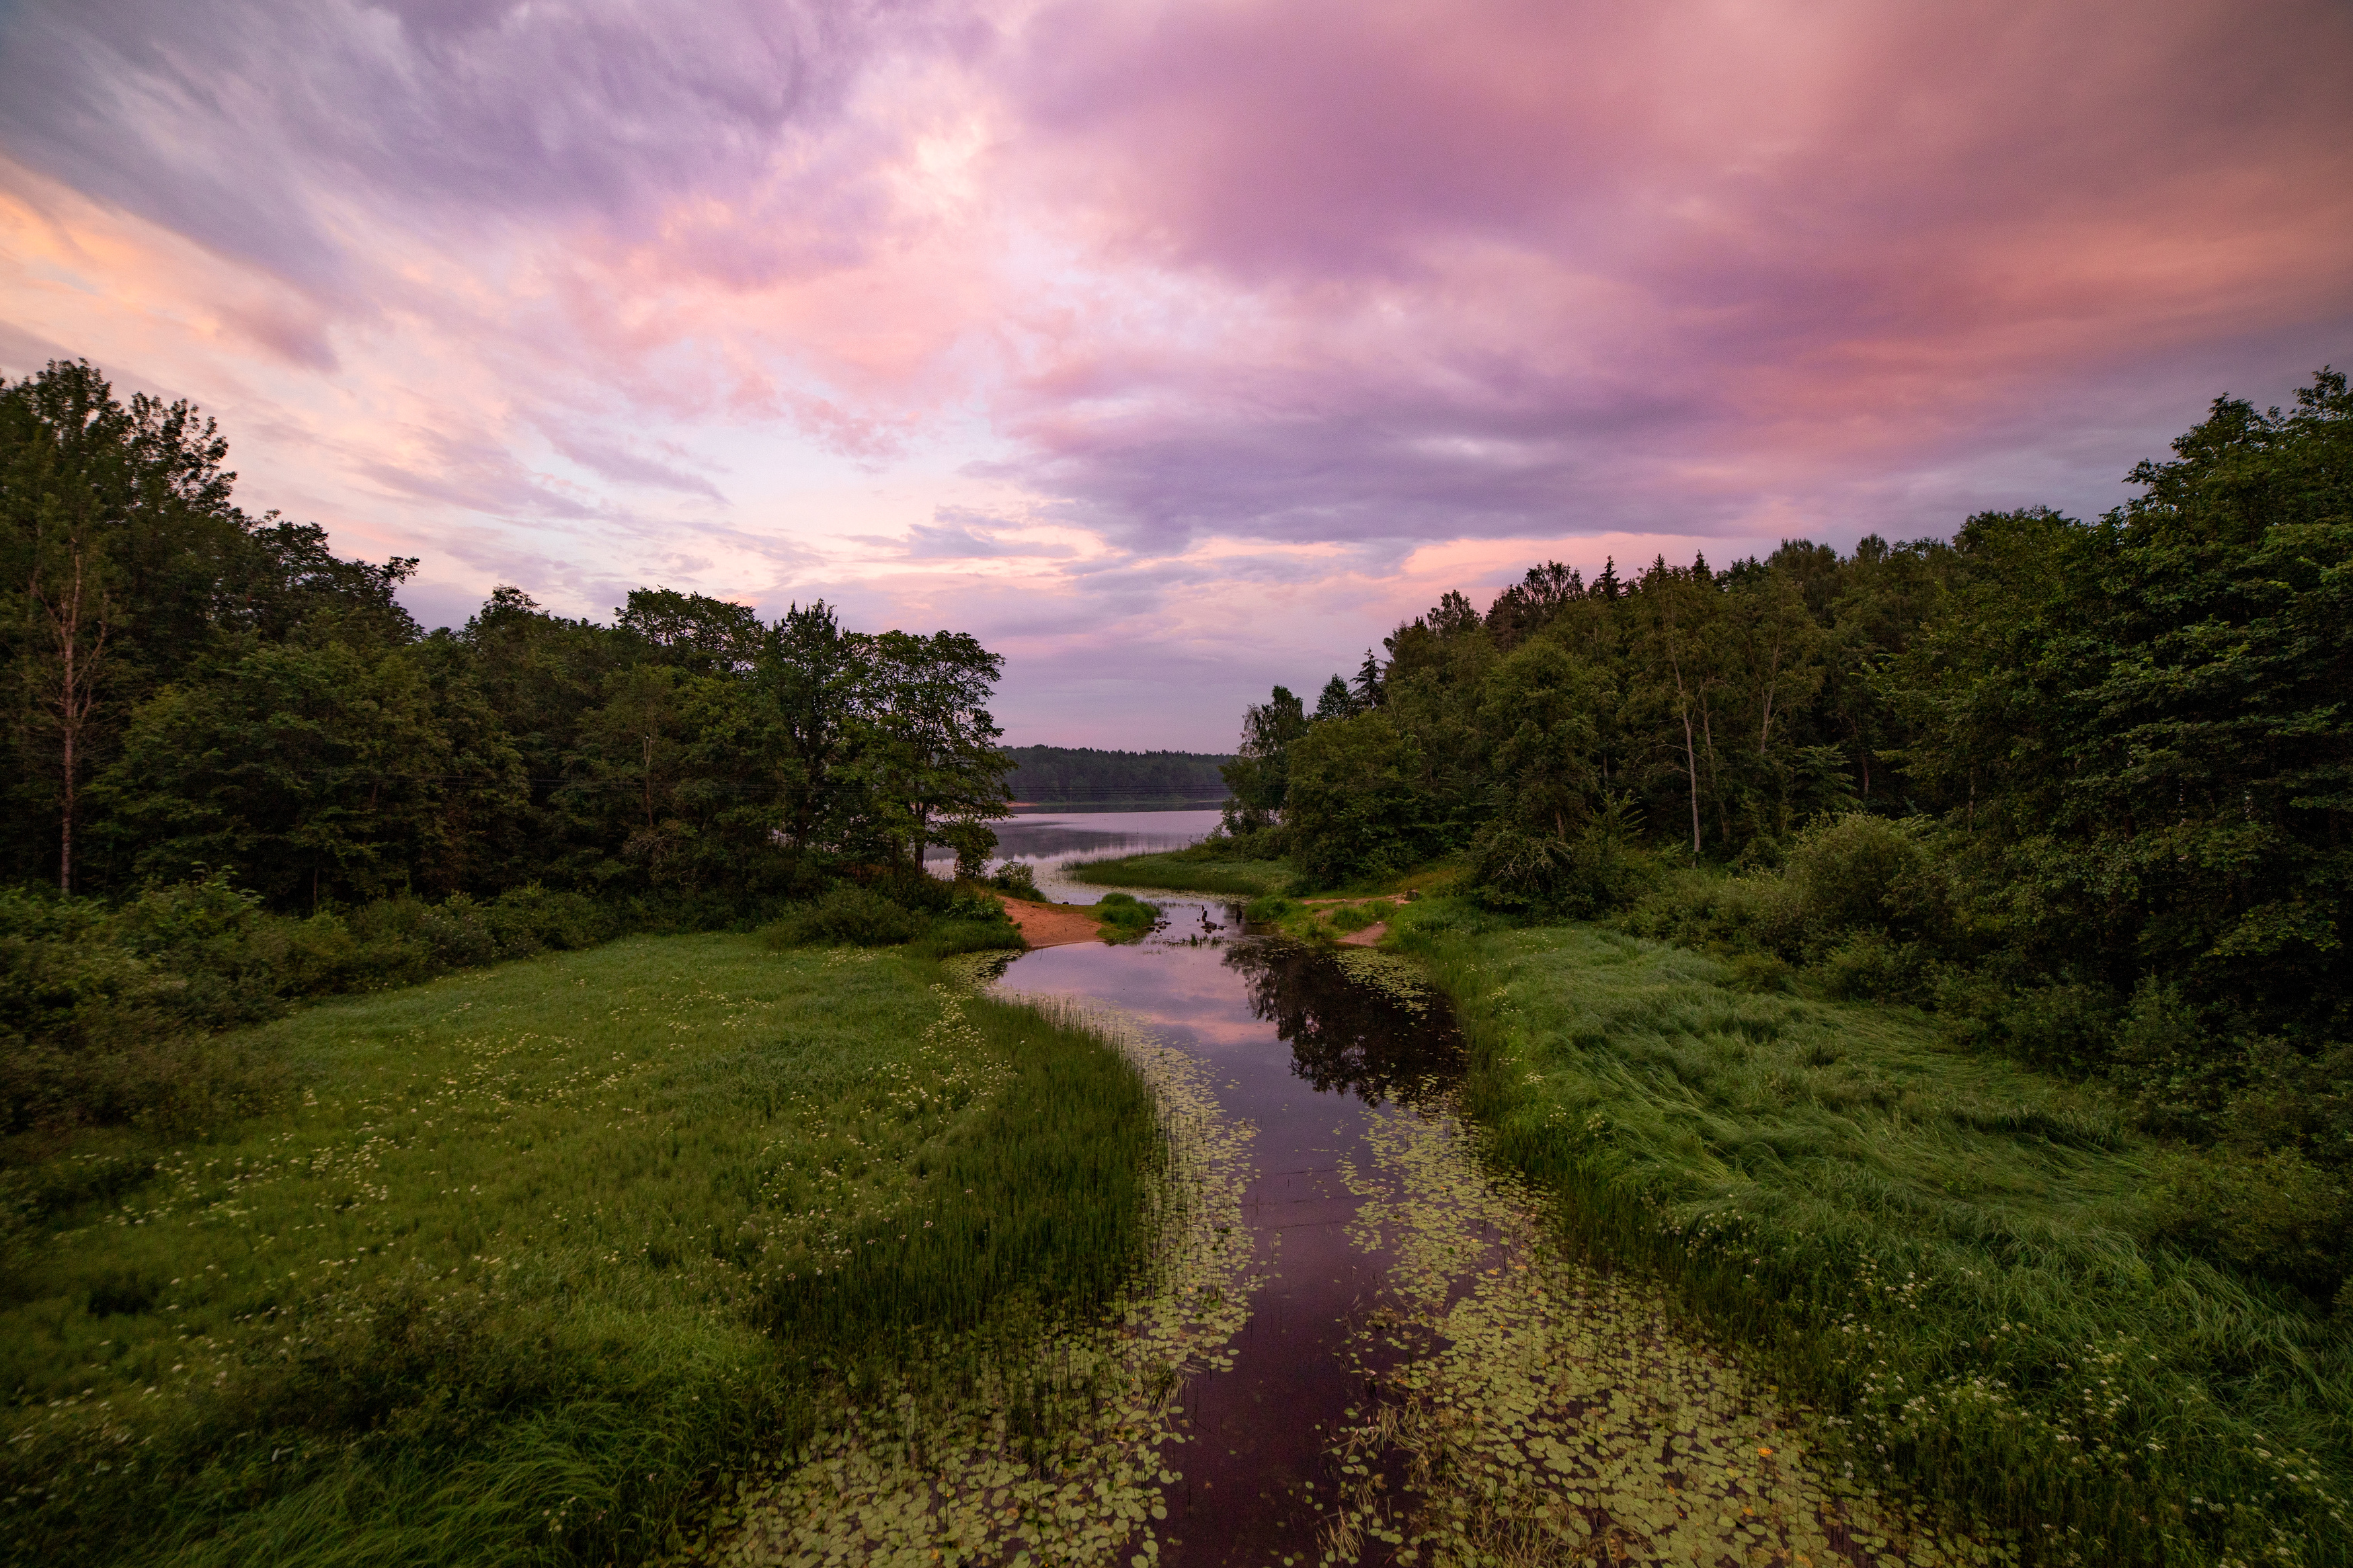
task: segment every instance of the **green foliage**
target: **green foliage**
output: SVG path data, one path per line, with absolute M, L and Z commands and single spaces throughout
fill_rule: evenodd
M 988 886 L 1017 898 L 1033 901 L 1038 900 L 1040 896 L 1035 879 L 1034 869 L 1029 862 L 1018 860 L 1008 860 L 986 879 Z
M 305 998 L 416 983 L 455 968 L 602 942 L 640 911 L 617 910 L 583 896 L 526 885 L 482 903 L 458 893 L 438 906 L 406 897 L 309 917 L 281 916 L 216 872 L 200 880 L 154 888 L 121 905 L 0 889 L 0 1131 L 72 1122 L 201 1125 L 206 1119 L 248 1110 L 279 1079 L 237 1046 L 203 1037 L 238 1025 L 277 1017 Z
M 1107 927 L 1106 937 L 1113 942 L 1138 941 L 1161 923 L 1163 917 L 1160 907 L 1119 891 L 1104 893 L 1093 909 L 1096 918 Z
M 1440 847 L 1418 782 L 1423 763 L 1419 742 L 1380 710 L 1365 715 L 1316 724 L 1291 746 L 1285 816 L 1293 836 L 1293 858 L 1312 884 L 1331 885 L 1356 876 L 1379 876 L 1403 869 Z
M 2270 1554 L 2312 1563 L 2346 1562 L 2345 1503 L 2353 1486 L 2353 1322 L 2325 1306 L 2344 1269 L 2344 1187 L 2336 1176 L 2279 1157 L 2181 1156 L 2139 1136 L 2110 1099 L 1986 1056 L 1953 1052 L 1918 1016 L 1758 991 L 1711 958 L 1595 928 L 1499 929 L 1460 900 L 1423 900 L 1391 923 L 1453 996 L 1474 1054 L 1465 1095 L 1501 1158 L 1557 1196 L 1556 1219 L 1600 1255 L 1652 1268 L 1718 1329 L 1754 1344 L 1788 1384 L 1824 1405 L 1851 1459 L 1868 1473 L 1883 1465 L 2062 1555 L 2079 1538 L 2117 1560 L 2204 1564 Z
M 392 597 L 417 563 L 339 561 L 316 526 L 248 516 L 233 505 L 225 440 L 188 405 L 119 400 L 88 364 L 56 364 L 0 390 L 0 642 L 15 705 L 5 731 L 13 810 L 0 832 L 5 881 L 41 880 L 113 897 L 224 867 L 280 913 L 397 896 L 490 898 L 530 882 L 614 899 L 755 909 L 781 896 L 813 894 L 852 868 L 919 864 L 926 843 L 952 844 L 973 873 L 991 851 L 1009 766 L 986 704 L 1002 662 L 965 634 L 851 633 L 826 605 L 794 605 L 773 626 L 746 605 L 659 587 L 632 591 L 609 626 L 545 615 L 521 589 L 501 585 L 463 629 L 423 637 Z
M 1020 800 L 1043 803 L 1095 805 L 1184 801 L 1215 805 L 1227 795 L 1220 770 L 1234 757 L 1165 751 L 1132 752 L 1034 745 L 1007 749 L 1015 767 L 1008 787 Z
M 317 1008 L 227 1041 L 277 1064 L 287 1090 L 248 1121 L 221 1116 L 180 1137 L 88 1137 L 7 1173 L 8 1268 L 0 1373 L 14 1397 L 0 1483 L 16 1501 L 2 1557 L 25 1563 L 583 1563 L 652 1556 L 719 1473 L 793 1448 L 838 1420 L 846 1397 L 912 1369 L 946 1389 L 990 1366 L 1039 1312 L 1091 1310 L 1124 1281 L 1148 1239 L 1144 1199 L 1157 1147 L 1149 1098 L 1116 1052 L 1026 1011 L 947 992 L 934 967 L 895 955 L 772 954 L 744 936 L 633 941 Z
M 1245 714 L 1242 738 L 1235 759 L 1221 765 L 1220 774 L 1231 796 L 1224 811 L 1224 825 L 1229 833 L 1250 832 L 1269 826 L 1285 807 L 1289 779 L 1289 752 L 1292 743 L 1306 732 L 1310 722 L 1301 700 L 1284 687 L 1276 686 L 1266 704 L 1250 706 Z
M 844 944 L 865 947 L 895 945 L 913 940 L 924 927 L 923 918 L 872 890 L 850 884 L 832 889 L 820 899 L 791 910 L 762 931 L 768 945 L 780 950 L 822 944 Z

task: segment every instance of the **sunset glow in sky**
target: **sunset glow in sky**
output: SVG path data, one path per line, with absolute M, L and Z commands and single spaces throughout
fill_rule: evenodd
M 860 628 L 969 629 L 1009 658 L 998 713 L 1012 741 L 1221 749 L 1271 681 L 1314 688 L 1450 586 L 1484 598 L 1534 561 L 1730 560 L 1790 538 L 1948 535 L 1970 511 L 2042 502 L 2091 516 L 2221 392 L 2281 403 L 2323 363 L 2353 363 L 2353 8 L 2341 0 L 1514 2 L 1497 0 L 1222 0 L 1050 5 L 850 0 L 0 0 L 0 373 L 87 356 L 130 390 L 194 398 L 224 425 L 245 506 L 326 523 L 343 553 L 424 557 L 407 602 L 427 626 L 461 623 L 495 584 L 516 583 L 554 610 L 607 616 L 630 585 L 666 584 L 782 608 L 823 595 Z

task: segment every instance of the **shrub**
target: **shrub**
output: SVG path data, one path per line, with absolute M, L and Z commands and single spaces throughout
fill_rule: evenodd
M 1799 900 L 1811 945 L 1827 952 L 1852 931 L 1875 930 L 1901 940 L 1935 939 L 1949 925 L 1948 900 L 1941 872 L 1929 854 L 1918 826 L 1852 812 L 1807 829 L 1790 847 L 1782 876 Z
M 1293 846 L 1293 835 L 1283 824 L 1272 823 L 1256 826 L 1225 826 L 1193 846 L 1171 852 L 1170 858 L 1208 862 L 1237 860 L 1279 860 L 1288 857 Z
M 1894 942 L 1877 931 L 1859 931 L 1824 955 L 1820 968 L 1825 989 L 1832 997 L 1848 1000 L 1915 1001 L 1926 994 L 1931 973 L 1927 956 L 1917 944 Z
M 2256 1158 L 2228 1150 L 2176 1154 L 2152 1190 L 2158 1238 L 2251 1274 L 2290 1285 L 2326 1307 L 2347 1287 L 2353 1246 L 2353 1191 L 2342 1173 L 2324 1170 L 2293 1150 L 2277 1150 Z
M 2074 984 L 2013 988 L 1982 975 L 1947 975 L 1933 987 L 1947 1039 L 1964 1049 L 1997 1052 L 2043 1069 L 2080 1075 L 2090 1072 L 2108 1058 L 2117 1016 L 2113 997 L 2100 988 Z
M 1335 931 L 1349 932 L 1362 930 L 1380 921 L 1385 916 L 1385 908 L 1376 908 L 1361 904 L 1351 904 L 1334 909 L 1325 918 L 1327 923 Z
M 540 950 L 574 951 L 598 945 L 615 933 L 612 914 L 595 899 L 578 892 L 551 890 L 534 882 L 502 892 L 485 910 L 486 921 L 503 956 L 524 956 Z
M 1617 923 L 1630 932 L 1727 953 L 1765 952 L 1794 963 L 1805 954 L 1805 916 L 1799 891 L 1782 878 L 1731 879 L 1702 869 L 1672 873 L 1640 899 Z
M 1570 838 L 1529 833 L 1500 817 L 1482 826 L 1470 850 L 1482 903 L 1496 910 L 1543 917 L 1592 919 L 1632 904 L 1651 882 L 1653 873 L 1648 857 L 1607 824 L 1598 824 Z
M 1029 863 L 1020 860 L 1008 860 L 1000 866 L 987 880 L 990 886 L 1011 896 L 1031 901 L 1039 900 L 1041 897 L 1035 879 L 1034 869 Z
M 978 888 L 965 887 L 958 889 L 943 914 L 945 919 L 961 921 L 1010 924 L 1010 919 L 1002 903 L 993 893 Z
M 917 915 L 871 889 L 844 884 L 819 899 L 791 910 L 762 931 L 770 947 L 783 949 L 821 944 L 868 946 L 895 945 L 913 940 L 923 925 Z

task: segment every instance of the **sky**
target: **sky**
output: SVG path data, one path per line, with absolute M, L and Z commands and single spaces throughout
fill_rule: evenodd
M 777 612 L 822 596 L 859 629 L 970 630 L 1008 658 L 996 710 L 1010 742 L 1228 750 L 1243 706 L 1278 681 L 1311 690 L 1451 587 L 1484 600 L 1534 562 L 1729 561 L 1792 539 L 1948 536 L 1970 512 L 2042 503 L 2095 516 L 2220 394 L 2284 404 L 2322 363 L 2353 364 L 2353 11 L 2346 0 L 0 0 L 0 374 L 87 357 L 129 391 L 193 399 L 230 437 L 241 505 L 324 524 L 343 554 L 422 558 L 405 599 L 426 626 L 460 625 L 495 584 L 516 584 L 553 611 L 607 618 L 633 585 L 701 591 Z

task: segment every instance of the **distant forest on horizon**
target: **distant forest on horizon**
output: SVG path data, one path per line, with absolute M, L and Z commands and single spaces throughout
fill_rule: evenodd
M 1208 805 L 1221 803 L 1229 793 L 1220 770 L 1235 759 L 1232 753 L 1214 754 L 1157 750 L 1139 752 L 1039 745 L 1006 748 L 1015 766 L 1008 785 L 1016 802 L 1087 804 L 1115 801 L 1198 800 Z

